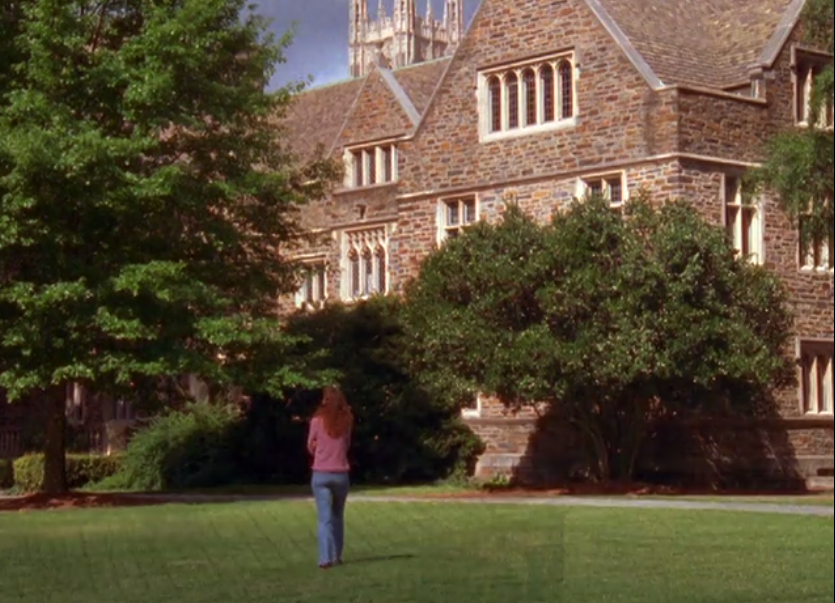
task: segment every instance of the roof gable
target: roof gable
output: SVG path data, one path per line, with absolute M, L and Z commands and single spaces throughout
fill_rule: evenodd
M 391 73 L 411 100 L 417 111 L 422 115 L 425 111 L 434 92 L 444 72 L 450 61 L 448 57 L 398 69 Z
M 347 146 L 358 143 L 406 135 L 412 131 L 419 119 L 419 115 L 408 97 L 387 69 L 377 68 L 367 76 L 352 108 L 347 116 L 336 141 L 336 146 Z

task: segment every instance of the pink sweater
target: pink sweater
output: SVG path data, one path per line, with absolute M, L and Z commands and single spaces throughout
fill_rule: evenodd
M 315 416 L 311 421 L 309 430 L 307 446 L 313 458 L 312 471 L 341 473 L 348 472 L 350 468 L 347 456 L 350 445 L 351 431 L 340 437 L 334 438 L 329 435 L 324 427 L 322 419 Z

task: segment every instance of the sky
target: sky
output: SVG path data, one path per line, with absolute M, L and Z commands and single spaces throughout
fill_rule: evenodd
M 272 20 L 271 29 L 280 36 L 296 22 L 296 33 L 293 43 L 287 51 L 287 62 L 278 66 L 269 88 L 274 89 L 288 82 L 307 81 L 309 76 L 313 77 L 312 85 L 316 86 L 348 78 L 348 30 L 349 0 L 256 0 L 257 12 Z M 464 0 L 464 22 L 468 24 L 480 0 Z M 444 0 L 432 0 L 436 19 L 442 19 Z M 427 0 L 416 0 L 418 13 L 425 14 Z M 369 11 L 374 15 L 377 7 L 377 0 L 369 0 Z M 384 0 L 390 15 L 394 0 Z

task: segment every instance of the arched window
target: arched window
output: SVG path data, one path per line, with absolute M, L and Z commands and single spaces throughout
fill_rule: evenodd
M 375 266 L 377 278 L 376 291 L 380 293 L 386 293 L 386 256 L 385 249 L 379 245 L 375 251 Z
M 543 111 L 543 122 L 551 122 L 555 120 L 554 83 L 554 72 L 553 68 L 550 64 L 542 65 L 540 72 L 540 94 L 542 99 Z
M 498 76 L 492 76 L 489 80 L 488 84 L 490 115 L 490 132 L 499 132 L 502 128 L 502 97 L 501 82 Z
M 508 129 L 514 129 L 519 127 L 519 82 L 518 77 L 515 72 L 511 72 L 506 77 L 506 83 L 508 110 Z
M 374 278 L 374 270 L 373 259 L 371 251 L 368 247 L 364 247 L 362 254 L 363 274 L 363 286 L 362 295 L 368 295 L 373 292 Z
M 573 71 L 572 65 L 567 61 L 563 61 L 558 68 L 558 76 L 560 92 L 560 109 L 561 107 L 560 119 L 567 119 L 573 117 L 574 112 Z
M 348 255 L 348 268 L 349 274 L 350 296 L 354 298 L 359 297 L 361 293 L 361 269 L 359 256 L 355 249 L 351 249 Z
M 527 68 L 523 73 L 524 104 L 525 110 L 525 126 L 529 126 L 534 125 L 538 122 L 537 109 L 536 82 L 536 75 L 533 69 Z

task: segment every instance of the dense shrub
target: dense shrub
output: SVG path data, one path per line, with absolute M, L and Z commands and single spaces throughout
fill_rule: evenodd
M 670 417 L 774 417 L 779 411 L 770 393 L 794 381 L 794 369 L 784 353 L 791 334 L 792 315 L 783 283 L 774 275 L 733 252 L 724 229 L 705 221 L 693 205 L 683 201 L 660 202 L 641 194 L 631 198 L 622 215 L 611 211 L 607 200 L 599 196 L 571 204 L 544 225 L 525 214 L 518 205 L 509 204 L 500 223 L 480 223 L 426 258 L 417 278 L 406 287 L 404 328 L 409 349 L 414 349 L 413 372 L 428 391 L 473 390 L 496 396 L 511 408 L 544 404 L 546 417 L 567 421 L 579 430 L 600 479 L 631 480 L 654 423 Z
M 0 490 L 10 489 L 14 484 L 14 473 L 12 461 L 4 459 L 0 459 Z
M 120 465 L 120 457 L 88 454 L 69 454 L 66 458 L 66 465 L 68 488 L 73 489 L 81 488 L 100 481 L 115 474 L 118 470 Z M 44 477 L 44 455 L 40 453 L 26 455 L 14 461 L 13 473 L 14 477 L 14 486 L 24 492 L 36 492 L 41 490 Z
M 460 406 L 440 396 L 431 396 L 417 385 L 402 343 L 402 302 L 396 297 L 378 297 L 352 306 L 333 305 L 320 312 L 293 317 L 288 327 L 292 333 L 309 338 L 313 347 L 327 351 L 319 360 L 318 370 L 339 372 L 338 380 L 354 410 L 356 421 L 351 454 L 354 480 L 381 483 L 430 481 L 471 474 L 477 457 L 483 450 L 483 444 L 460 419 Z M 319 399 L 318 392 L 307 391 L 289 397 L 283 402 L 256 399 L 253 411 L 274 415 L 271 421 L 256 420 L 251 425 L 253 432 L 259 434 L 245 440 L 249 446 L 262 446 L 270 450 L 269 454 L 254 454 L 283 467 L 288 460 L 302 475 L 306 475 L 308 463 L 304 446 L 306 422 Z
M 237 408 L 227 405 L 198 402 L 186 405 L 182 410 L 173 410 L 154 419 L 148 427 L 137 432 L 131 440 L 124 454 L 119 474 L 103 483 L 108 486 L 135 490 L 152 491 L 222 485 L 234 481 L 239 472 L 237 465 L 237 453 L 241 416 Z

